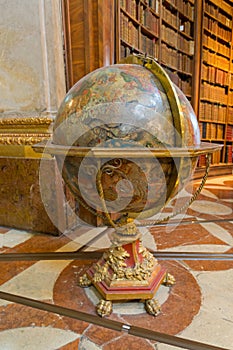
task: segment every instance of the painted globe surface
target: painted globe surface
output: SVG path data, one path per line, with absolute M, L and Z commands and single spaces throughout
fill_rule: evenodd
M 60 107 L 54 123 L 53 138 L 53 144 L 71 147 L 86 147 L 91 150 L 98 148 L 104 149 L 109 148 L 116 149 L 115 156 L 110 158 L 97 158 L 86 155 L 82 157 L 71 156 L 67 153 L 64 157 L 56 156 L 63 178 L 75 196 L 81 207 L 87 208 L 92 214 L 108 212 L 142 218 L 151 216 L 159 212 L 165 205 L 187 182 L 196 165 L 196 158 L 177 158 L 172 155 L 164 157 L 147 157 L 148 153 L 153 149 L 161 150 L 196 146 L 200 144 L 200 135 L 196 117 L 189 102 L 181 91 L 166 76 L 165 83 L 155 71 L 139 64 L 128 64 L 123 63 L 100 68 L 87 75 L 75 84 L 67 94 Z M 141 150 L 145 156 L 135 157 L 123 156 L 122 149 L 134 149 Z M 106 206 L 103 207 L 103 200 Z

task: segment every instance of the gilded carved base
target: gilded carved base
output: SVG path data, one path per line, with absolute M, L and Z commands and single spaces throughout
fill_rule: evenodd
M 92 283 L 104 299 L 100 300 L 96 307 L 97 314 L 102 317 L 110 315 L 112 311 L 112 302 L 115 301 L 137 300 L 145 302 L 145 309 L 150 314 L 156 316 L 160 313 L 160 306 L 157 301 L 153 298 L 160 285 L 163 284 L 170 286 L 176 282 L 157 261 L 151 253 L 144 247 L 139 239 L 132 242 L 119 246 L 113 247 L 106 251 L 101 259 L 87 270 L 85 274 L 79 278 L 78 284 L 82 287 L 89 287 Z

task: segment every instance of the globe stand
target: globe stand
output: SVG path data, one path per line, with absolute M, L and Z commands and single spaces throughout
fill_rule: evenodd
M 111 315 L 113 301 L 134 300 L 144 300 L 146 309 L 150 314 L 157 315 L 159 311 L 159 304 L 152 298 L 161 284 L 171 285 L 175 281 L 141 243 L 141 236 L 134 222 L 125 215 L 124 222 L 113 221 L 108 212 L 117 213 L 120 217 L 127 214 L 132 217 L 141 219 L 152 217 L 162 209 L 164 204 L 183 188 L 195 168 L 198 156 L 220 151 L 221 146 L 210 143 L 200 143 L 197 120 L 191 107 L 183 94 L 171 81 L 168 75 L 153 58 L 139 55 L 131 55 L 120 64 L 113 67 L 104 67 L 90 74 L 75 85 L 64 99 L 55 121 L 53 140 L 37 147 L 39 152 L 55 156 L 64 181 L 74 196 L 80 203 L 80 207 L 86 209 L 98 219 L 103 218 L 105 224 L 114 228 L 115 232 L 111 238 L 112 246 L 95 265 L 89 268 L 84 276 L 80 277 L 79 284 L 84 287 L 93 284 L 104 299 L 97 304 L 97 312 L 100 316 Z M 115 200 L 117 184 L 121 182 L 123 189 L 122 198 L 131 197 L 126 186 L 123 186 L 125 179 L 132 184 L 134 198 L 129 207 L 119 208 L 112 203 L 108 204 L 110 211 L 105 204 Z
M 100 300 L 96 307 L 97 314 L 103 317 L 111 314 L 112 310 L 112 301 L 117 301 L 138 300 L 145 301 L 145 308 L 148 313 L 155 316 L 159 314 L 160 310 L 160 306 L 157 301 L 153 298 L 160 285 L 163 284 L 169 286 L 175 283 L 175 279 L 161 266 L 150 252 L 142 245 L 141 238 L 141 234 L 133 221 L 128 218 L 126 225 L 118 227 L 112 235 L 111 240 L 113 245 L 109 250 L 105 252 L 100 260 L 89 268 L 85 274 L 79 278 L 78 284 L 82 287 L 89 287 L 92 283 L 104 299 Z
M 94 211 L 83 201 L 78 192 L 73 191 L 77 200 L 81 206 L 88 211 L 91 216 L 97 216 L 104 220 L 103 223 L 108 226 L 114 228 L 114 232 L 110 238 L 112 245 L 103 255 L 101 259 L 89 268 L 85 274 L 78 279 L 78 285 L 82 287 L 88 287 L 92 284 L 99 292 L 103 298 L 96 307 L 97 314 L 101 317 L 111 315 L 113 302 L 136 300 L 145 302 L 145 308 L 148 313 L 157 317 L 160 311 L 160 307 L 158 303 L 154 298 L 156 292 L 162 283 L 168 287 L 174 284 L 175 280 L 157 261 L 154 257 L 142 244 L 141 239 L 141 235 L 133 219 L 129 218 L 129 214 L 121 214 L 121 219 L 118 218 L 113 221 L 106 204 L 106 200 L 102 180 L 102 176 L 104 168 L 99 165 L 96 177 L 96 188 L 97 188 L 102 207 Z M 200 192 L 203 187 L 208 175 L 211 155 L 214 151 L 219 150 L 221 146 L 214 144 L 201 144 L 200 146 L 187 149 L 174 148 L 170 149 L 150 149 L 149 157 L 170 157 L 170 151 L 176 157 L 182 160 L 186 157 L 196 160 L 198 156 L 205 154 L 207 159 L 206 168 L 206 172 L 198 189 L 190 200 L 177 212 L 161 220 L 163 222 L 177 214 L 192 203 Z M 85 149 L 78 147 L 70 147 L 55 145 L 50 142 L 44 143 L 33 147 L 39 152 L 61 156 L 63 154 L 78 158 L 83 157 L 87 154 L 91 157 L 99 159 L 106 158 L 115 159 L 119 153 L 119 149 L 110 148 L 106 149 L 97 148 L 93 150 Z M 134 148 L 129 150 L 123 147 L 120 151 L 122 157 L 129 154 L 131 158 L 141 159 L 145 155 L 144 150 Z M 152 220 L 139 220 L 140 226 L 155 225 L 159 222 Z

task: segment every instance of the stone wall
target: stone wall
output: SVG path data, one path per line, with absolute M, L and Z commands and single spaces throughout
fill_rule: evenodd
M 46 214 L 40 195 L 39 183 L 38 178 L 39 174 L 40 156 L 32 150 L 32 145 L 50 137 L 52 128 L 52 123 L 62 99 L 65 95 L 65 81 L 63 52 L 61 0 L 0 0 L 1 15 L 0 20 L 0 40 L 1 54 L 0 77 L 0 176 L 1 179 L 0 225 L 24 228 L 51 233 L 57 233 L 57 229 Z M 56 177 L 54 161 L 50 159 L 49 166 L 50 175 Z M 54 210 L 59 210 L 59 203 L 54 202 Z

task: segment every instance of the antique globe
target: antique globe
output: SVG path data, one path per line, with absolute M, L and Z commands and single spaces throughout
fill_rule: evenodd
M 179 192 L 189 180 L 194 169 L 199 155 L 213 152 L 217 148 L 212 145 L 204 145 L 200 143 L 200 136 L 197 119 L 189 102 L 181 91 L 173 84 L 164 70 L 155 60 L 137 55 L 132 55 L 120 63 L 100 68 L 88 74 L 75 84 L 67 94 L 60 107 L 54 123 L 53 138 L 50 147 L 50 153 L 54 153 L 63 178 L 78 203 L 77 214 L 87 224 L 114 226 L 114 231 L 111 237 L 112 245 L 99 261 L 91 267 L 79 280 L 80 286 L 89 286 L 92 282 L 103 298 L 97 306 L 97 313 L 101 316 L 110 315 L 113 300 L 145 300 L 146 310 L 153 315 L 158 315 L 159 307 L 153 296 L 161 283 L 171 285 L 174 281 L 148 250 L 143 247 L 137 223 L 160 212 L 167 202 Z
M 82 206 L 91 213 L 97 212 L 104 217 L 105 211 L 102 206 L 96 181 L 98 171 L 97 160 L 90 156 L 96 151 L 107 148 L 108 152 L 101 160 L 101 182 L 103 186 L 104 199 L 108 213 L 114 213 L 118 218 L 126 215 L 130 217 L 147 217 L 159 212 L 166 203 L 188 180 L 195 166 L 197 157 L 177 157 L 174 153 L 175 149 L 180 148 L 188 150 L 190 146 L 200 146 L 200 140 L 199 129 L 196 117 L 189 103 L 184 95 L 169 79 L 161 69 L 160 74 L 156 71 L 158 66 L 154 63 L 150 69 L 142 65 L 124 63 L 101 68 L 89 74 L 74 85 L 65 98 L 58 112 L 54 126 L 53 144 L 71 147 L 86 148 L 87 153 L 82 157 L 68 156 L 64 159 L 57 158 L 62 164 L 62 173 L 65 181 L 80 203 L 80 216 L 89 223 L 94 222 L 90 215 L 83 215 Z M 152 155 L 154 149 L 158 150 L 160 154 Z M 137 58 L 132 57 L 132 62 Z

